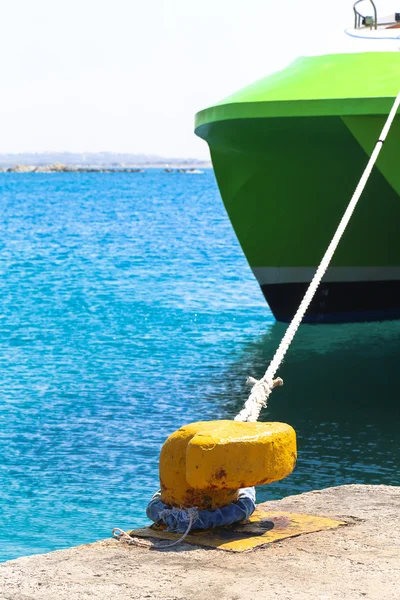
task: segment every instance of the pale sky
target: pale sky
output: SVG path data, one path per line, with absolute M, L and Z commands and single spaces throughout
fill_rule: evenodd
M 284 66 L 299 55 L 323 53 L 328 41 L 344 38 L 343 30 L 353 23 L 352 0 L 199 0 L 53 0 L 9 0 L 2 3 L 0 14 L 0 52 L 2 58 L 0 108 L 0 152 L 76 151 L 81 152 L 111 151 L 208 158 L 207 145 L 193 134 L 195 112 L 209 106 L 238 89 Z M 381 15 L 396 11 L 396 0 L 376 0 Z M 368 14 L 367 0 L 363 7 Z

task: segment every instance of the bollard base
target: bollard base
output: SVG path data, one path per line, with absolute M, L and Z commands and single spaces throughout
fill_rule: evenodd
M 270 511 L 260 506 L 246 522 L 204 531 L 194 531 L 185 538 L 184 543 L 234 552 L 244 552 L 253 550 L 283 539 L 324 530 L 331 529 L 346 525 L 346 522 L 318 516 L 304 514 Z M 129 531 L 130 535 L 135 537 L 152 538 L 174 541 L 180 538 L 180 534 L 170 533 L 159 527 L 153 526 Z

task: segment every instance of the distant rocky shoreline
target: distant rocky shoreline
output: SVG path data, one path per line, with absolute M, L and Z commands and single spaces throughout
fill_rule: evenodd
M 0 167 L 0 173 L 86 173 L 145 173 L 146 169 L 139 167 L 119 165 L 121 166 L 81 165 L 52 164 L 44 165 L 31 165 L 19 164 L 14 166 Z M 146 165 L 147 169 L 158 168 L 162 168 L 167 173 L 177 172 L 184 173 L 203 173 L 199 170 L 197 165 L 192 167 L 178 165 L 173 167 L 155 164 L 156 165 Z

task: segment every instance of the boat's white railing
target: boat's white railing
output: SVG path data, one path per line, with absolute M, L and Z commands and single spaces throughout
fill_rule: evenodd
M 354 16 L 354 26 L 353 30 L 358 31 L 368 31 L 371 33 L 381 30 L 391 29 L 397 26 L 400 26 L 400 13 L 395 12 L 389 15 L 382 17 L 378 17 L 377 10 L 374 0 L 356 0 L 353 6 Z M 371 4 L 373 12 L 373 16 L 363 14 L 358 10 L 357 5 L 366 1 L 367 1 Z
M 355 19 L 354 29 L 358 29 L 366 24 L 365 20 L 369 18 L 365 15 L 363 15 L 357 10 L 356 6 L 362 2 L 367 0 L 358 0 L 354 3 L 353 8 Z M 375 29 L 377 29 L 378 21 L 377 11 L 376 6 L 373 0 L 368 0 L 372 6 L 374 12 L 373 23 L 370 25 Z

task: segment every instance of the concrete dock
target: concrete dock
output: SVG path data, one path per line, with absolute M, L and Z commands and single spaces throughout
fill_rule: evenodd
M 235 554 L 218 550 L 205 549 L 184 544 L 163 552 L 125 545 L 111 539 L 48 554 L 22 558 L 0 564 L 0 600 L 116 600 L 154 599 L 160 600 L 340 600 L 366 599 L 371 600 L 400 600 L 400 487 L 388 486 L 348 485 L 307 493 L 263 504 L 270 510 L 275 510 L 324 516 L 346 521 L 347 526 L 286 539 L 248 553 Z

